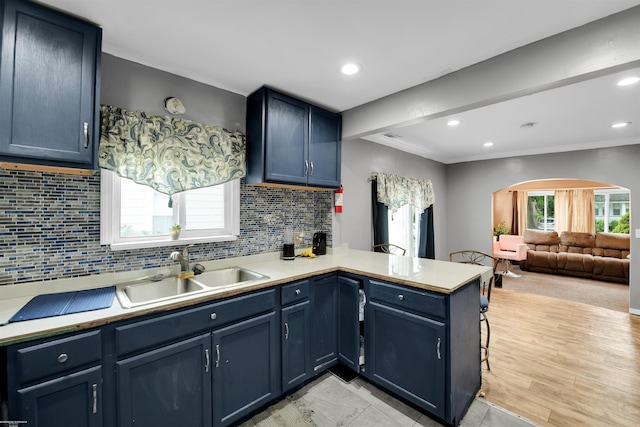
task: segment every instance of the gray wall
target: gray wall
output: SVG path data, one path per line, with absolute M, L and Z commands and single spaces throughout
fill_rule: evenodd
M 635 229 L 640 227 L 635 219 L 640 211 L 640 173 L 637 168 L 640 163 L 640 140 L 638 145 L 634 145 L 592 150 L 472 162 L 448 165 L 446 170 L 447 218 L 446 230 L 447 252 L 467 248 L 474 248 L 491 253 L 492 229 L 492 196 L 493 192 L 523 181 L 553 178 L 571 178 L 591 180 L 625 187 L 631 191 L 631 254 L 640 254 L 640 239 L 635 237 Z M 631 264 L 630 281 L 630 308 L 640 315 L 640 263 L 634 260 Z
M 371 176 L 371 172 L 382 172 L 431 180 L 434 188 L 435 197 L 434 210 L 434 224 L 436 259 L 444 259 L 448 256 L 446 237 L 447 212 L 446 207 L 447 196 L 446 185 L 446 169 L 444 164 L 403 152 L 378 144 L 362 140 L 343 141 L 342 164 L 342 181 L 344 189 L 344 204 L 343 213 L 335 215 L 339 230 L 340 242 L 347 243 L 352 249 L 370 250 L 372 243 L 371 184 L 366 180 Z M 334 231 L 334 243 L 337 237 L 339 232 Z
M 123 108 L 145 112 L 151 114 L 166 116 L 171 116 L 164 108 L 164 99 L 170 96 L 176 97 L 182 100 L 186 108 L 186 113 L 180 117 L 185 119 L 245 132 L 246 98 L 241 95 L 191 80 L 103 53 L 101 69 L 101 104 L 117 106 Z

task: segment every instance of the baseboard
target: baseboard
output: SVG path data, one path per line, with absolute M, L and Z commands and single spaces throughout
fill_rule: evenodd
M 629 313 L 633 315 L 637 315 L 640 316 L 640 309 L 636 309 L 630 308 L 629 311 Z

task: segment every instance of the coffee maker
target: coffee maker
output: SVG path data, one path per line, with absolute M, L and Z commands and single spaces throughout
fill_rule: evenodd
M 326 233 L 322 232 L 316 232 L 313 236 L 313 240 L 312 249 L 313 253 L 317 255 L 326 255 Z

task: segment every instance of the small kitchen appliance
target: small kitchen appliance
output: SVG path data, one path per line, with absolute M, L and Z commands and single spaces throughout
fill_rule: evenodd
M 326 255 L 326 233 L 322 232 L 316 232 L 313 236 L 313 240 L 312 249 L 313 253 L 317 255 Z
M 295 260 L 295 247 L 293 233 L 292 229 L 287 227 L 285 230 L 283 241 L 282 260 Z

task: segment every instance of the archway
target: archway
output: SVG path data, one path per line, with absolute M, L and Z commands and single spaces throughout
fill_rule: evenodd
M 536 262 L 539 252 L 531 252 L 525 264 L 530 267 L 525 269 L 534 272 L 551 273 L 544 279 L 549 282 L 553 281 L 562 282 L 562 278 L 577 277 L 604 282 L 611 286 L 613 282 L 629 284 L 629 274 L 630 260 L 610 262 L 605 260 L 607 256 L 624 258 L 629 252 L 629 239 L 626 239 L 626 248 L 616 254 L 608 249 L 599 249 L 599 243 L 609 238 L 611 232 L 617 233 L 610 238 L 625 242 L 619 236 L 629 233 L 628 224 L 631 190 L 612 184 L 580 179 L 545 179 L 517 183 L 492 193 L 492 224 L 495 230 L 501 223 L 506 226 L 509 234 L 529 235 L 528 240 L 541 231 L 550 232 L 557 231 L 559 236 L 564 231 L 581 232 L 567 234 L 576 235 L 583 233 L 593 241 L 593 259 L 586 259 L 584 263 L 607 263 L 607 267 L 626 263 L 626 279 L 622 268 L 622 276 L 610 277 L 596 272 L 596 267 L 575 272 L 560 268 L 560 261 L 562 257 L 558 257 L 558 268 L 555 272 L 551 265 L 543 267 Z M 586 190 L 590 196 L 584 208 L 572 206 L 574 210 L 584 209 L 591 210 L 586 230 L 576 230 L 568 227 L 565 217 L 556 223 L 557 217 L 561 217 L 564 205 L 558 198 L 559 207 L 554 215 L 554 193 L 559 199 L 561 193 L 572 190 Z M 535 210 L 536 199 L 543 193 L 552 202 L 544 207 L 545 216 L 541 216 L 542 209 Z M 616 291 L 618 300 L 623 294 L 625 310 L 629 309 L 629 287 Z M 537 218 L 532 221 L 532 205 Z M 590 303 L 579 298 L 575 301 Z M 610 304 L 619 308 L 622 304 Z M 562 236 L 557 243 L 562 244 Z M 604 259 L 594 255 L 603 255 Z M 530 247 L 533 242 L 527 241 Z M 528 218 L 523 220 L 522 214 Z

